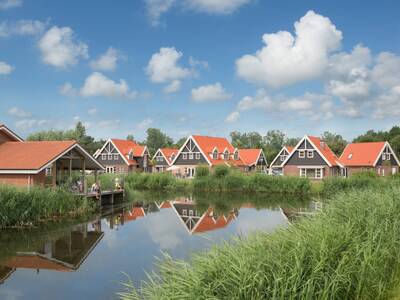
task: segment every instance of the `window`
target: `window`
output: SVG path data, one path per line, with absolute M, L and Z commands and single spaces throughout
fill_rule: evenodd
M 159 157 L 156 157 L 156 161 L 161 162 L 163 161 L 163 158 L 161 156 L 157 156 Z
M 187 209 L 183 209 L 182 212 L 182 214 L 183 216 L 187 216 Z
M 305 158 L 305 151 L 303 150 L 299 150 L 299 158 Z
M 170 158 L 171 161 L 173 161 L 175 157 L 175 155 L 173 153 Z
M 284 155 L 280 155 L 280 161 L 283 162 L 285 160 L 286 156 Z
M 312 150 L 308 150 L 307 153 L 307 158 L 313 158 L 314 156 L 314 151 Z
M 118 154 L 114 154 L 114 160 L 118 160 L 119 156 Z
M 324 176 L 321 175 L 323 174 L 322 169 L 316 169 L 315 174 L 315 178 L 320 179 Z
M 189 211 L 189 216 L 191 216 L 191 218 L 194 214 L 194 212 L 191 208 Z
M 183 153 L 182 158 L 183 160 L 187 160 L 187 153 Z
M 107 159 L 107 155 L 105 154 L 101 154 L 101 158 L 102 160 L 106 160 Z
M 200 153 L 196 153 L 196 160 L 200 160 Z
M 300 177 L 306 177 L 307 175 L 307 169 L 301 168 L 300 171 Z
M 213 159 L 216 159 L 214 160 L 218 159 L 218 151 L 216 150 L 214 150 L 213 155 Z
M 387 160 L 389 160 L 390 162 L 391 158 L 391 154 L 389 153 L 387 153 L 387 158 L 386 156 Z
M 112 160 L 113 157 L 112 154 L 108 154 L 108 160 Z
M 47 176 L 51 176 L 52 174 L 52 168 L 51 167 L 47 167 L 45 170 L 45 175 Z
M 189 153 L 189 159 L 192 160 L 194 159 L 194 154 L 193 153 Z
M 237 160 L 239 159 L 239 155 L 238 151 L 235 151 L 234 155 L 234 159 Z
M 224 160 L 228 160 L 229 158 L 229 153 L 230 152 L 226 151 L 224 153 Z
M 382 159 L 383 161 L 386 160 L 386 153 L 383 153 L 382 155 Z

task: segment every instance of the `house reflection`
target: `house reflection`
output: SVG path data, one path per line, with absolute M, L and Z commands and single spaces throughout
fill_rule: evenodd
M 37 250 L 24 252 L 24 251 L 16 252 L 14 256 L 8 258 L 0 264 L 0 283 L 3 283 L 16 269 L 34 269 L 38 273 L 42 270 L 47 270 L 63 272 L 72 272 L 78 270 L 87 257 L 96 246 L 102 238 L 104 234 L 101 229 L 101 220 L 95 222 L 76 226 L 66 235 L 56 239 L 46 241 Z
M 283 215 L 289 222 L 293 222 L 307 216 L 312 216 L 316 214 L 318 212 L 322 210 L 322 203 L 317 201 L 312 201 L 305 207 L 299 207 L 295 208 L 291 207 L 281 207 L 280 209 Z

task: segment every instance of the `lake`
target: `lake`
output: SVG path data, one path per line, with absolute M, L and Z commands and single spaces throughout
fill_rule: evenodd
M 104 207 L 99 214 L 85 220 L 72 220 L 48 223 L 32 229 L 0 231 L 0 299 L 115 299 L 117 292 L 123 289 L 120 283 L 127 279 L 125 272 L 137 284 L 146 279 L 146 272 L 156 271 L 156 261 L 166 253 L 175 258 L 188 259 L 193 253 L 204 250 L 238 236 L 246 236 L 257 231 L 271 232 L 289 226 L 291 220 L 314 209 L 313 202 L 296 199 L 282 199 L 271 197 L 232 195 L 170 196 L 149 193 L 135 195 L 135 201 L 128 204 Z

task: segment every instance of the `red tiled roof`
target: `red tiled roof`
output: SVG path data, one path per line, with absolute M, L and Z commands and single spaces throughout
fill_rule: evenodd
M 133 157 L 143 157 L 146 146 L 138 145 L 136 142 L 128 140 L 115 139 L 111 139 L 112 142 L 117 148 L 128 162 L 130 166 L 131 165 L 136 165 L 138 161 L 128 159 L 128 155 L 131 150 L 133 151 Z
M 340 162 L 345 166 L 374 166 L 375 162 L 378 158 L 379 155 L 385 146 L 385 142 L 368 142 L 366 143 L 353 143 L 348 145 L 343 152 L 340 158 Z
M 263 149 L 239 149 L 239 156 L 245 165 L 250 166 L 257 164 L 258 159 L 261 154 L 262 150 Z
M 171 201 L 163 201 L 160 206 L 160 209 L 171 208 L 172 206 L 172 205 Z
M 77 143 L 74 141 L 32 141 L 28 142 L 5 142 L 0 145 L 0 169 L 5 170 L 38 170 L 45 166 L 64 152 Z
M 240 161 L 236 161 L 230 156 L 229 160 L 225 160 L 221 158 L 221 153 L 222 155 L 226 148 L 232 156 L 235 149 L 231 143 L 225 138 L 205 136 L 193 135 L 192 137 L 199 147 L 202 152 L 207 156 L 207 158 L 211 163 L 213 165 L 225 164 L 240 165 Z M 215 148 L 217 149 L 219 154 L 218 159 L 212 159 L 212 153 Z
M 143 217 L 145 216 L 145 212 L 143 208 L 144 207 L 134 207 L 133 209 L 129 211 L 124 213 L 124 221 L 133 221 L 137 219 L 138 218 Z
M 227 226 L 234 218 L 234 213 L 230 213 L 228 217 L 222 216 L 224 215 L 218 216 L 216 219 L 212 214 L 213 211 L 210 207 L 205 213 L 203 216 L 196 225 L 193 231 L 193 233 L 201 233 L 209 231 L 211 231 L 223 228 Z
M 322 141 L 321 140 L 320 138 L 312 136 L 308 136 L 309 139 L 319 151 L 332 166 L 339 166 L 338 162 L 339 160 L 327 144 Z
M 290 146 L 285 146 L 285 147 L 289 153 L 289 154 L 293 152 L 292 151 L 294 150 L 294 147 Z
M 171 157 L 172 155 L 176 156 L 177 152 L 178 154 L 179 149 L 173 148 L 160 148 L 160 150 L 162 153 L 167 159 L 170 165 L 172 162 Z
M 54 271 L 70 272 L 74 270 L 62 264 L 58 263 L 54 261 L 38 255 L 18 255 L 8 260 L 2 264 L 8 267 L 16 268 L 37 269 L 53 270 Z

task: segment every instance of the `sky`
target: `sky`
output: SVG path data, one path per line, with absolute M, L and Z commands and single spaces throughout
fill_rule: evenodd
M 147 127 L 156 127 L 176 139 L 192 134 L 228 136 L 231 131 L 256 131 L 264 135 L 268 130 L 279 129 L 292 137 L 300 137 L 306 134 L 319 135 L 328 130 L 350 139 L 370 129 L 386 130 L 399 123 L 400 107 L 400 1 L 395 1 L 239 0 L 71 0 L 67 1 L 33 0 L 0 0 L 0 120 L 22 136 L 40 130 L 72 128 L 79 120 L 86 125 L 89 134 L 99 138 L 125 138 L 129 133 L 139 140 L 145 139 Z

